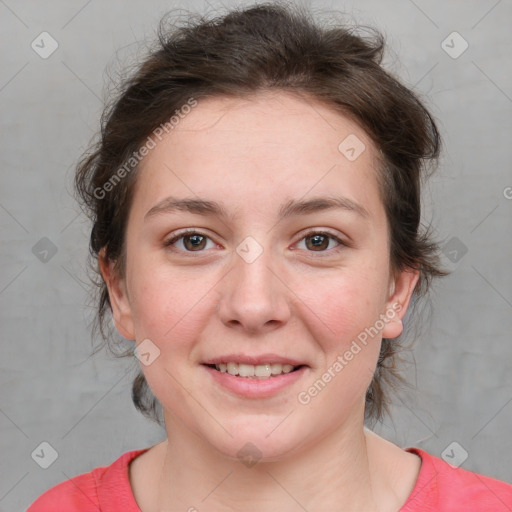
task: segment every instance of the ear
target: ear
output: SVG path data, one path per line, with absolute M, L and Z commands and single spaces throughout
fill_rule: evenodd
M 135 340 L 135 333 L 130 301 L 127 292 L 125 280 L 119 276 L 114 267 L 115 262 L 109 261 L 105 256 L 104 248 L 102 248 L 98 256 L 98 262 L 103 279 L 107 285 L 112 311 L 112 315 L 115 326 L 120 335 L 126 339 L 131 340 Z
M 391 279 L 390 283 L 388 300 L 386 304 L 386 324 L 382 331 L 382 338 L 397 338 L 403 331 L 403 325 L 402 321 L 405 315 L 420 274 L 419 270 L 407 269 L 399 273 Z

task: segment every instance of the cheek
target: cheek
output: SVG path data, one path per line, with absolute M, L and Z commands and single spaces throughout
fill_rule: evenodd
M 157 268 L 153 266 L 153 270 L 146 269 L 138 273 L 133 285 L 135 298 L 133 310 L 137 339 L 151 338 L 158 345 L 162 345 L 162 350 L 167 344 L 172 344 L 174 350 L 188 343 L 195 333 L 201 332 L 201 328 L 212 308 L 208 299 L 208 292 L 215 284 L 214 279 L 210 284 L 205 274 L 195 276 L 187 273 L 165 269 L 159 272 Z
M 347 414 L 357 400 L 362 400 L 373 377 L 379 356 L 381 344 L 381 330 L 378 322 L 382 304 L 377 283 L 371 280 L 357 278 L 341 280 L 330 284 L 324 291 L 321 301 L 310 299 L 314 314 L 308 313 L 311 323 L 307 328 L 315 334 L 315 341 L 324 354 L 314 379 L 299 398 L 299 403 L 308 405 L 310 413 L 321 412 L 327 421 L 337 425 L 340 418 Z
M 137 292 L 134 309 L 136 337 L 138 342 L 149 338 L 158 350 L 158 357 L 149 365 L 142 364 L 141 368 L 151 389 L 166 409 L 181 410 L 184 404 L 189 404 L 190 410 L 195 407 L 185 389 L 194 386 L 189 379 L 194 375 L 194 348 L 201 334 L 205 330 L 208 320 L 215 311 L 207 292 L 213 285 L 215 281 L 208 283 L 204 274 L 195 278 L 178 271 L 171 272 L 167 269 L 160 271 L 154 268 L 139 273 L 134 281 L 134 288 Z
M 309 292 L 305 297 L 304 302 L 310 311 L 309 316 L 315 325 L 313 332 L 322 333 L 322 347 L 327 350 L 342 350 L 368 328 L 376 324 L 383 305 L 382 299 L 384 295 L 382 278 L 368 266 L 366 272 L 340 272 L 340 278 L 326 278 L 321 282 L 317 282 L 316 292 Z

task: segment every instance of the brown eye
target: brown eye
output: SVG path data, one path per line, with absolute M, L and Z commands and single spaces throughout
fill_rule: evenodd
M 313 250 L 323 250 L 329 247 L 329 237 L 322 234 L 311 235 L 305 238 L 310 241 L 310 244 L 306 243 L 307 247 Z
M 206 237 L 198 234 L 192 235 L 187 235 L 183 237 L 184 245 L 187 249 L 192 251 L 199 250 L 203 249 L 206 244 Z
M 304 239 L 305 243 L 306 250 L 310 252 L 328 252 L 328 250 L 336 250 L 340 248 L 339 246 L 347 246 L 339 238 L 329 233 L 315 231 L 307 234 L 301 239 L 301 243 Z M 334 247 L 328 247 L 334 241 L 335 243 Z
M 202 250 L 206 248 L 207 241 L 210 240 L 208 236 L 194 231 L 179 234 L 164 243 L 164 246 L 169 247 L 173 246 L 173 250 L 181 252 L 202 252 Z

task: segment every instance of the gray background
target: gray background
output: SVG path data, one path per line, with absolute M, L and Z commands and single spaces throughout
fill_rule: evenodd
M 89 227 L 70 194 L 74 165 L 98 127 L 108 77 L 137 58 L 143 40 L 152 40 L 161 15 L 174 6 L 204 12 L 211 9 L 203 2 L 74 0 L 70 1 L 0 0 L 1 45 L 0 88 L 1 124 L 0 157 L 1 166 L 0 217 L 2 247 L 0 293 L 2 350 L 0 380 L 0 511 L 22 511 L 44 490 L 71 476 L 111 463 L 125 451 L 146 447 L 161 440 L 165 432 L 142 417 L 131 404 L 130 385 L 136 366 L 127 360 L 116 360 L 103 353 L 91 358 L 90 323 L 93 311 L 87 300 L 85 269 Z M 347 11 L 351 20 L 379 27 L 388 37 L 389 51 L 386 65 L 412 87 L 421 92 L 438 120 L 446 146 L 440 168 L 426 192 L 426 221 L 433 220 L 440 238 L 450 242 L 444 262 L 454 272 L 434 289 L 432 316 L 426 320 L 422 339 L 415 343 L 407 376 L 415 388 L 395 400 L 393 416 L 374 429 L 402 447 L 418 446 L 439 457 L 454 440 L 456 457 L 469 453 L 462 467 L 512 483 L 512 375 L 509 371 L 512 353 L 512 229 L 511 171 L 512 151 L 512 75 L 510 63 L 512 4 L 510 0 L 454 1 L 357 1 L 312 2 L 314 7 Z M 42 59 L 30 46 L 42 31 L 48 31 L 60 46 L 48 59 Z M 45 440 L 60 454 L 48 469 L 42 469 L 30 455 Z M 459 58 L 451 58 L 440 45 L 455 30 L 470 44 Z M 33 253 L 34 246 L 46 236 L 58 250 L 45 264 Z M 461 50 L 460 41 L 447 39 L 453 51 Z

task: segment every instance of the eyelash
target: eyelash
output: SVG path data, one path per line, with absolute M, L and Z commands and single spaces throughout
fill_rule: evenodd
M 323 254 L 341 250 L 345 247 L 349 247 L 348 243 L 344 242 L 339 238 L 333 234 L 325 231 L 315 230 L 311 230 L 303 235 L 301 239 L 297 242 L 300 242 L 309 237 L 316 235 L 321 235 L 329 238 L 337 242 L 339 244 L 336 248 L 320 251 L 308 251 L 306 252 Z M 172 248 L 172 245 L 179 240 L 188 236 L 195 235 L 199 235 L 211 240 L 209 236 L 197 230 L 190 228 L 174 236 L 170 239 L 164 242 L 164 247 L 168 247 L 175 252 L 183 252 L 191 254 L 204 252 L 204 250 L 195 251 L 179 250 Z

